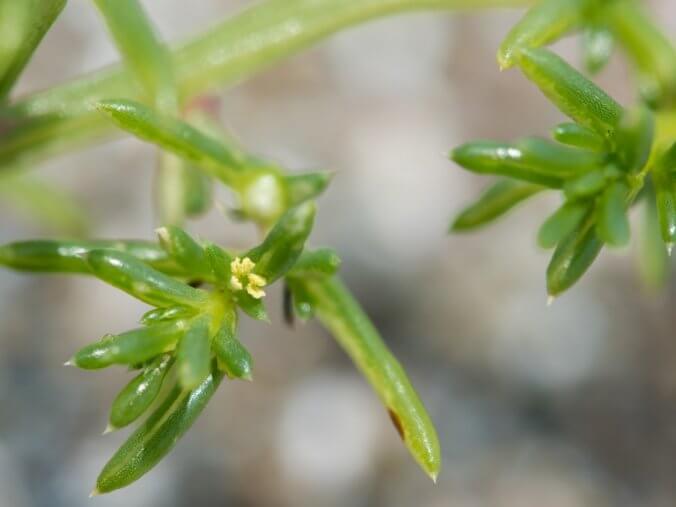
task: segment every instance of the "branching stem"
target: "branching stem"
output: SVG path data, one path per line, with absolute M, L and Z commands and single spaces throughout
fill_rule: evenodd
M 181 96 L 184 101 L 206 91 L 243 80 L 341 30 L 376 18 L 412 11 L 526 6 L 533 0 L 268 0 L 243 11 L 221 23 L 192 41 L 177 48 L 172 55 L 176 69 Z M 28 96 L 5 108 L 0 115 L 0 132 L 4 132 L 0 145 L 0 170 L 16 165 L 29 167 L 46 158 L 112 136 L 114 129 L 92 109 L 93 104 L 105 98 L 136 98 L 142 93 L 127 71 L 117 65 L 39 93 Z

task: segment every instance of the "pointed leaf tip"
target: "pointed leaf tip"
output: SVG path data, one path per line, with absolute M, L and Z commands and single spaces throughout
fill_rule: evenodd
M 102 432 L 102 436 L 104 436 L 113 432 L 117 430 L 118 428 L 113 425 L 109 423 L 106 427 L 104 431 Z

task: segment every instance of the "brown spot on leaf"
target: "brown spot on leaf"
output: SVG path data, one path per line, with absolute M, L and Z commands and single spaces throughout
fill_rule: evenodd
M 400 437 L 404 442 L 405 440 L 405 436 L 403 427 L 400 419 L 398 415 L 393 410 L 388 408 L 388 413 L 392 422 Z

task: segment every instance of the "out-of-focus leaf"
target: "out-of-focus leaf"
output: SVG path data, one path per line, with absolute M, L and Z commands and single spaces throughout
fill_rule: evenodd
M 66 4 L 66 0 L 0 0 L 0 101 L 4 100 L 42 39 L 54 22 Z
M 596 74 L 605 67 L 612 55 L 614 47 L 614 39 L 613 35 L 606 27 L 596 26 L 592 26 L 584 31 L 582 42 L 583 46 L 583 57 L 586 70 L 591 74 Z
M 567 199 L 577 199 L 590 197 L 600 192 L 605 188 L 606 182 L 606 176 L 604 168 L 599 170 L 591 171 L 567 182 L 564 186 L 564 193 Z
M 627 110 L 623 116 L 617 130 L 617 155 L 622 169 L 632 172 L 641 169 L 647 162 L 653 146 L 655 127 L 655 118 L 653 113 L 645 107 L 640 107 Z
M 662 238 L 654 193 L 651 189 L 642 204 L 642 220 L 639 232 L 638 255 L 638 261 L 641 277 L 646 286 L 650 288 L 661 288 L 665 285 L 669 271 L 669 259 L 666 246 Z
M 211 205 L 213 184 L 211 178 L 190 163 L 170 153 L 161 152 L 156 182 L 157 200 L 161 224 L 182 226 L 186 218 L 198 217 L 208 211 Z
M 87 210 L 81 207 L 74 198 L 62 190 L 28 177 L 13 175 L 0 177 L 0 198 L 38 223 L 47 227 L 59 233 L 77 237 L 86 235 L 89 227 Z
M 477 201 L 466 208 L 456 217 L 451 226 L 451 232 L 468 231 L 489 223 L 502 216 L 518 204 L 539 192 L 543 191 L 545 187 L 538 185 L 509 180 L 500 180 L 488 188 Z
M 116 44 L 126 63 L 145 90 L 148 101 L 155 104 L 158 109 L 171 113 L 178 111 L 178 100 L 171 56 L 168 50 L 160 41 L 156 35 L 151 22 L 138 0 L 94 0 L 104 18 Z
M 671 249 L 676 241 L 676 179 L 673 173 L 672 161 L 675 157 L 676 149 L 676 142 L 660 159 L 653 168 L 652 175 L 652 180 L 656 196 L 656 203 L 661 232 L 663 240 L 667 245 L 667 249 Z
M 553 248 L 563 239 L 574 231 L 579 225 L 585 217 L 589 210 L 589 204 L 581 202 L 570 202 L 563 205 L 544 222 L 539 231 L 537 239 L 540 247 L 545 248 Z
M 328 248 L 321 248 L 314 250 L 304 250 L 293 267 L 288 273 L 289 276 L 304 277 L 309 277 L 316 276 L 321 277 L 334 275 L 339 269 L 341 264 L 341 260 L 337 253 L 333 250 Z
M 117 125 L 124 130 L 141 139 L 155 144 L 168 151 L 195 163 L 210 174 L 229 185 L 235 182 L 237 173 L 242 171 L 242 161 L 238 158 L 238 153 L 229 151 L 221 142 L 203 133 L 182 120 L 155 111 L 137 102 L 126 100 L 106 100 L 98 104 L 97 108 Z
M 598 206 L 597 231 L 598 237 L 610 246 L 620 247 L 625 245 L 629 242 L 630 236 L 630 229 L 627 214 L 627 201 L 629 190 L 625 183 L 617 181 L 610 184 L 601 196 Z
M 606 3 L 604 7 L 604 19 L 618 42 L 633 61 L 640 74 L 639 83 L 644 100 L 652 104 L 673 102 L 676 97 L 676 49 L 657 26 L 649 18 L 645 12 L 641 2 L 634 0 L 615 0 Z
M 323 192 L 331 181 L 332 174 L 328 172 L 314 172 L 308 173 L 295 174 L 283 177 L 286 185 L 289 203 L 291 206 L 299 204 L 311 199 L 314 199 Z
M 515 64 L 516 55 L 522 48 L 533 48 L 542 46 L 554 41 L 580 26 L 584 19 L 585 11 L 589 2 L 588 0 L 542 0 L 537 2 L 511 30 L 502 43 L 498 51 L 497 57 L 500 68 L 507 69 Z

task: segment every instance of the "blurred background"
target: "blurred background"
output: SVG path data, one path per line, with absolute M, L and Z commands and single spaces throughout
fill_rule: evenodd
M 133 328 L 146 307 L 93 279 L 27 275 L 0 271 L 0 507 L 157 506 L 232 506 L 545 507 L 676 506 L 676 342 L 673 335 L 676 280 L 660 293 L 643 288 L 630 249 L 603 253 L 583 281 L 549 307 L 545 306 L 544 274 L 549 256 L 534 245 L 537 226 L 558 204 L 552 196 L 539 197 L 496 224 L 471 235 L 446 236 L 451 216 L 475 198 L 490 181 L 462 171 L 446 158 L 450 148 L 478 136 L 505 139 L 546 132 L 563 117 L 516 71 L 499 73 L 494 57 L 499 42 L 519 16 L 518 12 L 416 14 L 377 22 L 344 33 L 222 94 L 221 118 L 250 150 L 298 170 L 319 168 L 337 171 L 333 184 L 322 198 L 312 243 L 333 246 L 344 259 L 342 274 L 411 376 L 438 427 L 445 465 L 434 487 L 407 454 L 380 403 L 331 338 L 315 322 L 289 329 L 282 323 L 280 290 L 270 291 L 271 326 L 244 320 L 241 339 L 256 357 L 255 382 L 225 382 L 189 434 L 154 471 L 127 489 L 89 501 L 87 496 L 101 467 L 125 438 L 127 430 L 102 437 L 111 400 L 130 377 L 122 368 L 93 373 L 60 366 L 76 349 L 104 334 Z M 151 238 L 156 225 L 151 200 L 156 150 L 135 140 L 125 139 L 46 163 L 35 174 L 72 192 L 89 212 L 93 230 L 102 237 Z M 19 94 L 44 88 L 119 59 L 90 1 L 72 0 L 37 52 L 19 86 Z M 252 2 L 229 0 L 156 0 L 144 3 L 167 40 L 179 41 Z M 189 226 L 192 232 L 225 245 L 244 248 L 256 240 L 253 227 L 234 224 L 216 210 Z M 0 242 L 51 234 L 1 202 Z M 620 54 L 598 80 L 624 104 L 632 101 L 634 84 Z M 676 31 L 676 5 L 667 0 L 649 2 L 668 33 Z M 579 62 L 578 41 L 570 38 L 555 48 L 574 62 Z

